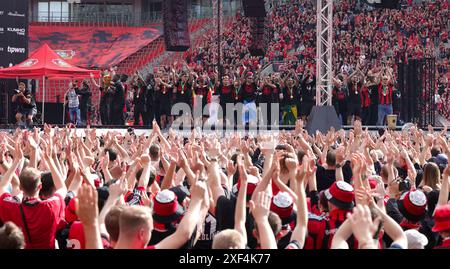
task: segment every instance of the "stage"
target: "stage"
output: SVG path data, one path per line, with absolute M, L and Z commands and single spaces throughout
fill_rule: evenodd
M 258 135 L 277 135 L 281 132 L 285 131 L 286 132 L 293 131 L 296 126 L 278 126 L 278 128 L 270 127 L 263 128 L 259 127 L 250 129 L 241 127 L 234 126 L 234 128 L 226 129 L 202 129 L 199 127 L 196 128 L 197 132 L 200 132 L 204 135 L 216 135 L 222 137 L 227 137 L 239 132 L 242 136 L 249 135 L 255 136 Z M 142 135 L 147 136 L 153 131 L 150 127 L 140 126 L 90 126 L 90 129 L 96 129 L 96 131 L 99 136 L 112 132 L 119 133 L 123 135 L 132 130 L 137 137 Z M 17 129 L 17 125 L 0 125 L 0 132 L 13 132 Z M 388 128 L 385 126 L 362 126 L 364 131 L 367 127 L 369 132 L 373 134 L 377 133 L 381 128 Z M 191 131 L 195 128 L 189 128 L 185 130 L 179 130 L 173 129 L 175 133 L 187 137 L 191 136 Z M 82 127 L 74 128 L 78 137 L 84 137 L 86 128 Z M 347 131 L 353 129 L 353 126 L 343 126 L 343 129 Z M 53 127 L 57 127 L 62 130 L 66 125 L 50 125 Z M 441 127 L 433 127 L 434 131 L 438 132 L 444 129 Z M 402 126 L 397 126 L 396 131 L 402 131 Z M 43 125 L 36 125 L 37 128 L 43 129 Z M 167 133 L 169 130 L 162 130 L 163 133 Z M 449 130 L 447 133 L 447 137 L 449 137 Z M 427 129 L 423 130 L 427 132 Z

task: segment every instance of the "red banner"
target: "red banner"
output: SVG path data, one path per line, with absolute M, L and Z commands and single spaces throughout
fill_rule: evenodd
M 163 31 L 161 26 L 149 27 L 91 27 L 83 26 L 79 27 L 65 26 L 44 26 L 30 25 L 29 30 L 29 48 L 31 53 L 44 43 L 48 44 L 66 61 L 77 66 L 93 68 L 107 68 L 116 65 L 132 54 L 155 40 L 162 35 Z

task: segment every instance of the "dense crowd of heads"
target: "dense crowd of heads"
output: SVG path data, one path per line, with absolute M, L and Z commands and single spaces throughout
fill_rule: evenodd
M 153 130 L 137 135 L 132 131 L 124 133 L 110 131 L 100 134 L 97 129 L 53 128 L 46 125 L 43 130 L 18 130 L 10 133 L 0 133 L 1 152 L 0 209 L 0 248 L 108 248 L 157 249 L 180 248 L 184 249 L 235 248 L 289 249 L 372 248 L 425 248 L 448 247 L 450 231 L 449 176 L 448 158 L 450 151 L 447 130 L 435 133 L 431 127 L 426 131 L 413 126 L 400 132 L 390 131 L 372 133 L 362 129 L 360 121 L 356 121 L 354 129 L 348 131 L 332 129 L 326 133 L 309 134 L 304 130 L 302 121 L 297 121 L 295 131 L 258 135 L 233 133 L 224 137 L 213 134 L 207 135 L 194 131 L 185 138 L 172 130 L 163 134 L 157 124 L 153 122 Z

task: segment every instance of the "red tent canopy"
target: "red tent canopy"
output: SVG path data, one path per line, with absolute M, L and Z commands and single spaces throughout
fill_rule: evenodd
M 38 49 L 25 61 L 17 65 L 7 68 L 0 69 L 0 78 L 15 78 L 19 77 L 32 79 L 33 78 L 40 78 L 44 77 L 48 79 L 79 78 L 84 78 L 89 77 L 92 73 L 96 78 L 100 77 L 100 70 L 90 70 L 77 67 L 70 64 L 65 61 L 46 44 L 44 44 Z

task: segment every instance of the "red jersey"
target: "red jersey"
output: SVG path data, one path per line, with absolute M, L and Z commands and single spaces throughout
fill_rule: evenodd
M 365 85 L 362 89 L 361 94 L 361 103 L 363 108 L 366 108 L 370 106 L 370 98 L 368 89 Z
M 27 249 L 55 249 L 55 234 L 60 221 L 64 220 L 64 216 L 65 204 L 64 199 L 61 195 L 57 194 L 46 200 L 34 199 L 29 199 L 21 203 L 19 199 L 8 193 L 4 193 L 0 198 L 0 220 L 3 222 L 11 221 L 21 228 L 24 235 Z M 22 206 L 31 239 L 28 237 L 22 217 L 20 207 Z
M 305 242 L 305 249 L 330 249 L 333 237 L 337 230 L 340 226 L 346 219 L 346 215 L 349 211 L 344 210 L 340 209 L 337 209 L 330 212 L 327 218 L 319 216 L 312 214 L 309 215 L 308 226 L 308 235 Z M 353 248 L 355 244 L 350 244 L 349 247 Z
M 383 86 L 380 82 L 378 89 L 378 92 L 379 104 L 382 105 L 388 104 L 386 105 L 392 104 L 393 87 L 391 86 L 387 86 L 387 90 L 384 93 Z

